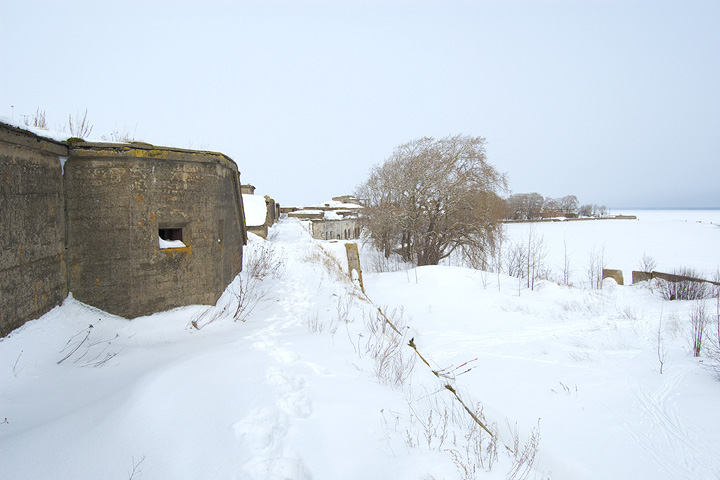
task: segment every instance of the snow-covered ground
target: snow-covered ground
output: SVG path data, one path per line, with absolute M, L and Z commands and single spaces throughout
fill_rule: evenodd
M 562 271 L 566 253 L 569 263 L 571 280 L 581 286 L 586 280 L 586 271 L 591 254 L 603 255 L 607 268 L 619 269 L 623 271 L 626 283 L 631 283 L 631 272 L 638 269 L 643 255 L 650 255 L 657 263 L 656 271 L 670 273 L 675 267 L 687 267 L 695 269 L 709 278 L 720 268 L 719 236 L 720 226 L 720 210 L 630 210 L 626 211 L 613 211 L 613 215 L 636 215 L 638 220 L 608 220 L 511 224 L 506 226 L 508 239 L 516 241 L 527 238 L 528 230 L 532 227 L 536 236 L 544 238 L 547 248 L 547 266 L 559 275 Z
M 246 252 L 243 289 L 250 292 L 237 315 L 238 278 L 214 308 L 194 306 L 127 321 L 72 300 L 0 340 L 0 470 L 4 479 L 92 479 L 101 478 L 166 479 L 403 479 L 520 478 L 565 479 L 720 479 L 720 417 L 717 412 L 720 384 L 706 352 L 700 359 L 692 358 L 689 340 L 691 302 L 666 302 L 649 285 L 618 286 L 607 280 L 602 290 L 584 290 L 541 281 L 534 291 L 519 287 L 516 279 L 450 265 L 363 275 L 367 297 L 340 270 L 345 244 L 314 242 L 298 220 L 286 219 L 271 228 L 268 242 L 251 235 Z M 536 224 L 548 246 L 548 263 L 563 259 L 564 243 L 574 246 L 572 268 L 581 279 L 587 253 L 597 244 L 604 245 L 609 267 L 623 269 L 627 280 L 644 252 L 655 257 L 659 270 L 690 264 L 704 272 L 714 272 L 719 261 L 720 221 L 716 210 L 698 222 L 638 213 L 640 220 Z M 523 239 L 529 225 L 508 226 L 508 238 Z M 496 442 L 478 426 L 458 398 L 495 434 Z M 534 470 L 527 471 L 522 452 L 535 456 Z M 406 344 L 411 340 L 429 366 Z M 715 315 L 715 302 L 707 301 L 708 314 Z M 402 333 L 395 334 L 385 317 Z

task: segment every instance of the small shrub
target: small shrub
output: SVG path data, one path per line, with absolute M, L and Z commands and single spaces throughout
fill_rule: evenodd
M 720 297 L 720 268 L 718 268 L 712 276 L 712 281 L 715 283 L 710 284 L 711 293 L 710 294 L 711 297 L 718 298 Z
M 695 357 L 699 357 L 701 353 L 703 340 L 704 339 L 706 324 L 707 326 L 709 318 L 706 312 L 705 303 L 702 301 L 697 301 L 690 313 L 691 333 L 691 339 L 693 355 Z
M 74 119 L 72 115 L 69 115 L 68 124 L 69 131 L 72 137 L 76 137 L 82 139 L 88 138 L 92 131 L 93 127 L 89 122 L 87 118 L 87 108 L 81 118 L 79 111 Z
M 515 244 L 511 243 L 505 251 L 505 270 L 507 275 L 518 278 L 524 278 L 526 274 L 527 257 L 527 253 L 524 247 L 521 243 Z
M 604 246 L 597 252 L 594 247 L 588 255 L 588 266 L 586 270 L 588 280 L 591 288 L 594 289 L 602 289 L 602 271 L 606 268 L 605 247 Z
M 116 333 L 114 337 L 100 340 L 90 339 L 95 327 L 91 324 L 88 328 L 77 333 L 70 338 L 60 353 L 65 353 L 64 357 L 55 363 L 60 364 L 71 358 L 73 363 L 78 364 L 84 367 L 101 367 L 105 365 L 112 359 L 119 354 L 122 349 L 118 350 L 113 347 L 113 342 L 120 335 Z
M 335 258 L 320 246 L 318 244 L 314 244 L 312 249 L 304 256 L 303 261 L 321 266 L 330 276 L 334 280 L 342 283 L 355 285 L 349 275 L 346 274 L 341 266 Z
M 719 377 L 720 377 L 720 296 L 715 296 L 715 307 L 714 324 L 708 333 L 708 335 L 713 337 L 709 351 L 709 355 L 713 365 Z
M 393 253 L 388 257 L 385 257 L 383 253 L 373 248 L 369 248 L 363 252 L 362 263 L 363 270 L 369 273 L 376 273 L 397 272 L 410 269 L 411 265 L 402 261 L 400 255 Z
M 395 310 L 387 316 L 380 311 L 374 316 L 365 316 L 365 324 L 368 334 L 365 346 L 364 353 L 372 358 L 374 363 L 373 372 L 381 384 L 389 385 L 398 388 L 402 386 L 410 376 L 415 366 L 416 358 L 413 352 L 405 348 L 407 342 L 404 334 L 398 333 L 407 331 L 406 323 L 402 311 Z
M 540 439 L 539 428 L 539 423 L 537 427 L 532 429 L 527 441 L 521 449 L 520 446 L 519 436 L 517 430 L 513 431 L 513 464 L 507 475 L 508 480 L 520 480 L 527 479 L 531 473 L 537 458 Z
M 29 126 L 34 127 L 45 130 L 49 129 L 48 128 L 45 112 L 38 109 L 37 109 L 35 114 L 31 115 L 23 115 L 22 119 L 25 126 Z
M 315 312 L 314 315 L 309 315 L 307 320 L 308 330 L 312 333 L 322 333 L 324 329 L 324 323 L 319 320 L 319 312 Z
M 702 281 L 690 280 L 693 279 L 700 279 L 701 275 L 694 269 L 687 267 L 673 269 L 672 274 L 681 277 L 687 277 L 687 279 L 673 282 L 665 280 L 660 280 L 660 289 L 662 297 L 666 300 L 698 300 L 707 298 L 713 295 L 713 290 L 710 286 L 711 284 Z
M 456 420 L 463 433 L 462 438 L 463 442 L 455 442 L 455 447 L 447 450 L 450 454 L 458 472 L 463 480 L 475 480 L 480 472 L 491 472 L 498 457 L 498 445 L 499 439 L 497 425 L 490 425 L 490 435 L 474 421 Z M 484 424 L 488 424 L 479 403 L 473 411 L 474 416 L 481 420 Z
M 264 280 L 269 277 L 279 279 L 284 276 L 286 265 L 284 257 L 275 253 L 274 248 L 264 245 L 248 249 L 243 257 L 243 267 L 238 284 L 238 289 L 234 294 L 237 298 L 237 305 L 233 318 L 237 321 L 245 321 L 263 297 L 264 293 L 261 287 Z
M 121 129 L 117 127 L 108 135 L 102 135 L 102 140 L 115 142 L 120 143 L 144 143 L 142 142 L 138 142 L 135 137 L 137 128 L 136 126 L 132 133 L 131 133 L 127 125 L 124 125 Z

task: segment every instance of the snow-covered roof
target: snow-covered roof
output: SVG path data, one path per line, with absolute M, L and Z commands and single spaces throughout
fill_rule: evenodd
M 12 119 L 8 117 L 0 116 L 0 122 L 4 123 L 29 132 L 41 137 L 56 141 L 63 142 L 74 136 L 70 133 L 55 130 L 39 128 L 33 126 L 25 125 L 20 119 Z M 95 136 L 90 136 L 84 140 L 88 142 L 107 143 L 123 143 L 104 140 Z
M 264 196 L 247 194 L 242 194 L 245 216 L 246 225 L 249 227 L 261 226 L 265 224 L 267 213 L 267 206 Z
M 309 208 L 321 208 L 344 209 L 359 209 L 363 207 L 357 204 L 351 203 L 345 203 L 337 201 L 332 200 L 330 201 L 321 203 L 310 206 Z
M 324 217 L 327 220 L 341 220 L 345 218 L 347 218 L 339 212 L 337 211 L 326 211 Z M 347 213 L 351 213 L 346 210 L 345 211 Z M 355 215 L 353 215 L 354 219 Z
M 64 141 L 73 136 L 67 133 L 24 125 L 20 120 L 14 120 L 8 117 L 0 117 L 0 122 L 13 126 L 20 129 L 25 130 L 41 137 L 57 141 Z

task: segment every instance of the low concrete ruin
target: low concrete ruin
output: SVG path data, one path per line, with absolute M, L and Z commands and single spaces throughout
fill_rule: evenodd
M 315 239 L 322 240 L 350 240 L 360 238 L 361 228 L 358 219 L 362 206 L 356 198 L 351 196 L 334 197 L 332 201 L 297 209 L 288 213 L 288 217 L 307 221 L 310 232 Z
M 616 281 L 618 285 L 624 285 L 624 281 L 623 274 L 622 270 L 612 269 L 602 269 L 602 278 L 603 280 L 607 278 L 612 278 Z
M 251 193 L 245 193 L 250 191 L 255 192 L 255 187 L 248 185 L 242 185 L 243 193 L 243 202 L 245 206 L 245 214 L 248 231 L 266 239 L 268 234 L 268 229 L 280 219 L 280 208 L 273 198 L 266 195 L 262 196 Z

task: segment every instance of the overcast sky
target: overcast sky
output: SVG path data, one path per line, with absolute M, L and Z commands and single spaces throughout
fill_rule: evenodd
M 565 1 L 253 1 L 151 1 L 131 2 L 0 0 L 0 116 L 15 117 L 44 109 L 49 125 L 58 130 L 70 114 L 87 109 L 95 137 L 126 129 L 138 139 L 158 145 L 221 151 L 237 161 L 242 180 L 286 205 L 317 203 L 353 191 L 373 166 L 385 160 L 397 145 L 424 136 L 440 137 L 457 134 L 486 137 L 489 162 L 507 175 L 513 193 L 537 192 L 548 197 L 576 194 L 581 203 L 605 204 L 610 207 L 720 207 L 720 1 L 569 0 Z

